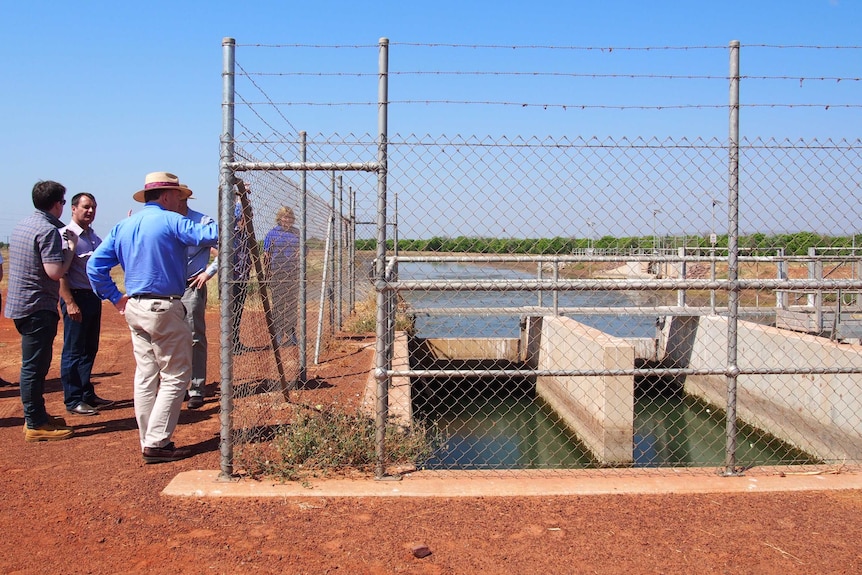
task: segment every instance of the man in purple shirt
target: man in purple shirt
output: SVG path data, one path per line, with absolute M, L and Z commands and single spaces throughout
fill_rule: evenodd
M 73 431 L 62 418 L 50 416 L 46 410 L 43 396 L 45 379 L 52 360 L 52 348 L 58 325 L 59 280 L 66 274 L 73 259 L 78 239 L 74 231 L 66 231 L 62 236 L 59 230 L 63 225 L 59 218 L 62 214 L 65 203 L 65 186 L 53 181 L 39 181 L 34 186 L 31 194 L 35 212 L 16 226 L 10 239 L 9 260 L 9 280 L 5 315 L 14 321 L 17 330 L 22 336 L 21 352 L 20 393 L 25 418 L 24 435 L 27 442 L 63 440 L 73 436 Z
M 168 172 L 153 172 L 146 176 L 144 189 L 133 194 L 134 200 L 145 203 L 144 208 L 117 224 L 94 252 L 87 264 L 87 273 L 93 288 L 99 297 L 110 300 L 125 317 L 130 328 L 136 364 L 134 383 L 134 405 L 144 463 L 154 463 L 179 460 L 193 454 L 189 448 L 177 448 L 171 440 L 190 381 L 192 362 L 192 336 L 181 299 L 186 287 L 187 246 L 215 246 L 219 237 L 216 222 L 200 224 L 178 214 L 180 200 L 189 196 L 192 191 L 181 186 L 178 177 Z M 123 267 L 126 294 L 120 293 L 109 272 L 117 265 Z
M 102 240 L 92 227 L 97 207 L 95 196 L 85 192 L 73 195 L 71 203 L 72 216 L 67 228 L 79 235 L 73 261 L 65 277 L 60 280 L 61 309 L 63 316 L 64 342 L 61 360 L 61 380 L 64 391 L 64 404 L 71 415 L 97 416 L 99 408 L 111 405 L 112 401 L 97 396 L 91 378 L 92 370 L 99 346 L 102 305 L 101 299 L 93 292 L 86 274 L 86 263 Z

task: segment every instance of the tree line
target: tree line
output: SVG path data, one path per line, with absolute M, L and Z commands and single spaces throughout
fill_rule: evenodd
M 653 236 L 623 237 L 605 236 L 598 239 L 561 237 L 545 238 L 494 238 L 461 236 L 455 237 L 434 237 L 426 239 L 398 239 L 398 251 L 413 252 L 433 252 L 501 254 L 555 255 L 585 253 L 590 249 L 603 252 L 647 252 L 659 248 L 667 250 L 681 248 L 707 250 L 712 247 L 709 236 Z M 807 255 L 809 248 L 847 248 L 862 248 L 862 235 L 846 236 L 832 236 L 810 232 L 798 232 L 771 235 L 760 233 L 739 236 L 739 246 L 741 250 L 753 250 L 773 252 L 783 248 L 786 255 Z M 361 239 L 356 241 L 356 250 L 375 251 L 377 244 L 376 239 Z M 718 249 L 728 249 L 728 235 L 718 235 L 714 246 Z M 394 239 L 387 241 L 387 250 L 393 250 L 395 246 Z

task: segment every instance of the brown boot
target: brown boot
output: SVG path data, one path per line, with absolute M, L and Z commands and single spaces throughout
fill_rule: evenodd
M 55 441 L 69 439 L 74 433 L 74 429 L 59 422 L 53 418 L 44 424 L 35 428 L 30 428 L 25 425 L 24 435 L 27 442 Z

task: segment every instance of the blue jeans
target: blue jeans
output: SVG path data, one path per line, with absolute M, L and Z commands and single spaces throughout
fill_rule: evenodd
M 30 428 L 36 428 L 48 422 L 48 418 L 43 397 L 45 378 L 51 365 L 53 342 L 57 332 L 59 317 L 56 312 L 42 310 L 25 317 L 13 320 L 17 330 L 22 337 L 22 364 L 20 374 L 20 393 L 26 425 Z
M 82 402 L 92 404 L 96 396 L 91 379 L 91 374 L 99 346 L 102 303 L 98 296 L 90 290 L 72 290 L 73 297 L 81 312 L 81 322 L 75 321 L 68 314 L 65 302 L 61 300 L 60 304 L 63 313 L 64 341 L 61 359 L 61 377 L 64 393 L 64 401 L 67 409 L 72 409 Z

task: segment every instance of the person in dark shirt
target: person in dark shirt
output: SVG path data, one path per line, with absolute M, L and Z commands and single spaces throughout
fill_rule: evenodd
M 65 440 L 74 434 L 63 418 L 48 415 L 43 397 L 45 378 L 51 365 L 53 342 L 57 332 L 59 320 L 58 308 L 60 280 L 67 272 L 74 258 L 78 237 L 73 231 L 59 232 L 64 225 L 59 219 L 64 209 L 66 188 L 56 181 L 40 181 L 35 184 L 32 191 L 32 201 L 36 211 L 16 226 L 10 239 L 9 258 L 9 279 L 5 315 L 12 319 L 22 338 L 21 348 L 22 362 L 20 377 L 20 394 L 25 418 L 24 437 L 27 442 Z

